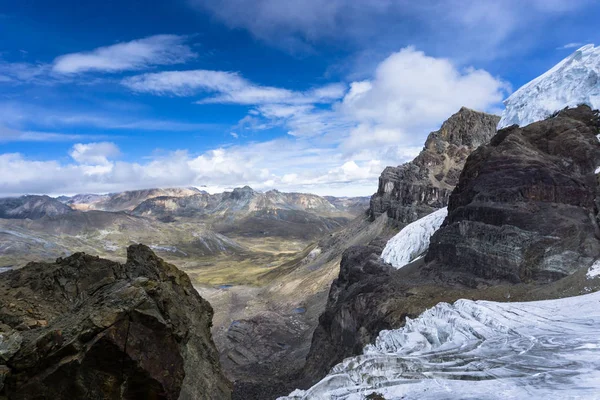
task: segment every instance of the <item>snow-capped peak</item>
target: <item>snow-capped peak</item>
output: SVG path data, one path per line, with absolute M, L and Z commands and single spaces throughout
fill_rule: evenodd
M 600 47 L 595 47 L 591 43 L 579 49 L 545 73 L 520 88 L 504 101 L 505 108 L 498 126 L 499 129 L 515 124 L 522 126 L 547 118 L 555 112 L 568 107 L 573 107 L 584 103 L 595 109 L 600 108 Z

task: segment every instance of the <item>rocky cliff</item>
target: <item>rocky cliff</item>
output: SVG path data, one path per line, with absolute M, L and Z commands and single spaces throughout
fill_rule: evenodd
M 53 264 L 31 263 L 22 269 L 3 273 L 0 278 L 0 398 L 18 399 L 230 399 L 230 385 L 222 373 L 210 331 L 213 313 L 211 306 L 197 294 L 186 274 L 159 258 L 147 246 L 135 245 L 128 248 L 126 265 L 79 253 L 57 261 Z
M 344 253 L 338 278 L 332 283 L 326 308 L 315 331 L 300 387 L 312 384 L 344 358 L 362 353 L 363 346 L 373 342 L 380 330 L 402 327 L 408 316 L 412 318 L 440 302 L 452 302 L 461 298 L 512 301 L 548 299 L 577 295 L 600 289 L 598 282 L 589 280 L 586 274 L 600 254 L 600 238 L 598 226 L 598 184 L 596 171 L 600 163 L 600 143 L 596 137 L 600 132 L 599 114 L 584 106 L 563 111 L 549 119 L 521 129 L 514 126 L 501 131 L 486 145 L 470 155 L 448 205 L 449 216 L 432 239 L 427 257 L 395 270 L 380 258 L 384 243 L 350 248 Z
M 585 105 L 574 109 L 567 109 L 546 120 L 520 128 L 513 126 L 500 131 L 488 145 L 479 148 L 469 157 L 457 186 L 450 198 L 448 218 L 432 238 L 427 260 L 436 263 L 432 270 L 448 271 L 447 275 L 455 280 L 460 273 L 486 280 L 500 279 L 516 283 L 533 280 L 554 280 L 571 274 L 583 265 L 589 265 L 600 253 L 600 238 L 597 220 L 599 200 L 596 170 L 600 163 L 600 143 L 596 137 L 600 130 L 600 120 L 597 113 Z
M 385 212 L 399 226 L 403 226 L 447 205 L 450 194 L 457 183 L 460 173 L 469 154 L 482 144 L 487 143 L 496 132 L 496 126 L 500 118 L 496 116 L 463 108 L 444 122 L 439 130 L 430 134 L 421 153 L 412 161 L 397 167 L 387 167 L 379 179 L 378 191 L 371 198 L 369 212 L 372 220 Z

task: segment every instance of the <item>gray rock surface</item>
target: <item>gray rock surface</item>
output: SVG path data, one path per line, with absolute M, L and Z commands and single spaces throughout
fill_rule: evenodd
M 51 217 L 64 215 L 74 212 L 71 208 L 62 203 L 56 199 L 46 196 L 29 195 L 20 197 L 8 198 L 0 198 L 0 218 L 15 219 L 39 219 L 47 216 Z
M 598 236 L 598 189 L 596 169 L 600 164 L 600 143 L 596 137 L 600 130 L 600 118 L 588 106 L 581 106 L 575 109 L 564 110 L 553 117 L 521 128 L 514 126 L 500 131 L 489 144 L 478 149 L 468 159 L 458 185 L 450 197 L 449 214 L 443 225 L 433 237 L 426 261 L 432 261 L 454 279 L 462 273 L 486 280 L 505 280 L 516 283 L 533 280 L 554 280 L 573 273 L 583 265 L 589 265 L 600 253 L 600 243 Z

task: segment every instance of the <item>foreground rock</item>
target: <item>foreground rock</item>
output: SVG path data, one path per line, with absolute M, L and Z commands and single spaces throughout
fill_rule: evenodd
M 457 182 L 468 155 L 479 146 L 488 142 L 495 133 L 500 117 L 464 108 L 445 121 L 439 130 L 430 134 L 421 153 L 412 161 L 397 167 L 387 167 L 379 179 L 378 192 L 372 196 L 369 211 L 372 221 L 385 212 L 399 228 L 447 205 L 448 199 Z
M 4 273 L 0 278 L 0 398 L 18 399 L 230 399 L 230 384 L 221 372 L 217 352 L 210 333 L 213 311 L 210 305 L 197 294 L 186 274 L 159 258 L 143 244 L 128 247 L 127 264 L 121 264 L 80 253 L 58 260 L 54 264 L 32 263 L 22 269 Z
M 448 218 L 433 237 L 427 257 L 395 270 L 380 258 L 384 243 L 351 248 L 344 254 L 338 279 L 331 286 L 326 310 L 321 316 L 315 333 L 299 387 L 307 387 L 323 377 L 335 364 L 350 356 L 361 354 L 364 347 L 373 342 L 381 330 L 403 327 L 407 317 L 414 318 L 428 308 L 442 302 L 453 302 L 460 298 L 502 301 L 543 300 L 577 295 L 600 289 L 598 280 L 589 281 L 588 269 L 600 255 L 600 242 L 598 234 L 598 186 L 595 170 L 600 164 L 600 143 L 595 136 L 600 133 L 598 114 L 583 106 L 576 109 L 564 111 L 552 118 L 521 129 L 512 127 L 499 132 L 488 145 L 477 150 L 469 157 L 459 182 L 450 199 Z

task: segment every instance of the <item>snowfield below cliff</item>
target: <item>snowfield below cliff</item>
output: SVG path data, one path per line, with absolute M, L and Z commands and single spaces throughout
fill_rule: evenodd
M 380 332 L 375 344 L 366 347 L 362 356 L 347 359 L 333 368 L 329 375 L 307 391 L 298 390 L 280 400 L 334 399 L 359 400 L 377 392 L 386 399 L 547 399 L 597 399 L 600 390 L 600 292 L 591 294 L 562 299 L 531 302 L 502 303 L 486 301 L 459 300 L 453 304 L 441 303 L 426 311 L 414 320 L 408 319 L 404 328 Z
M 429 246 L 431 236 L 439 229 L 447 215 L 447 207 L 444 207 L 404 227 L 399 233 L 389 240 L 382 253 L 382 259 L 396 268 L 400 268 L 410 263 L 425 253 Z

